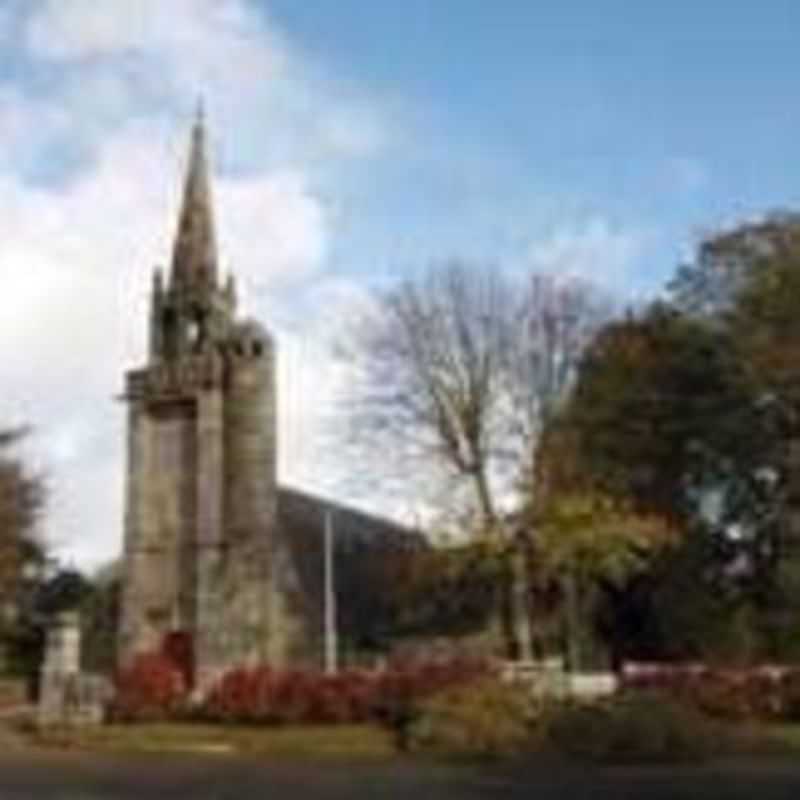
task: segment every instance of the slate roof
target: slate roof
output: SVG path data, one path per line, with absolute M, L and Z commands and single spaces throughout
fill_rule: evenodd
M 338 632 L 343 644 L 357 649 L 379 647 L 390 623 L 388 597 L 394 587 L 385 585 L 376 563 L 397 553 L 429 546 L 421 533 L 388 520 L 298 490 L 282 487 L 278 493 L 278 517 L 279 529 L 287 542 L 304 597 L 307 612 L 318 632 L 322 630 L 324 595 L 324 534 L 326 513 L 332 513 L 334 552 L 334 566 Z

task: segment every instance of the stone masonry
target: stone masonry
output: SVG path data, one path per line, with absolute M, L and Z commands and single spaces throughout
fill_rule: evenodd
M 153 275 L 147 364 L 127 373 L 125 395 L 128 410 L 127 471 L 123 593 L 118 648 L 120 663 L 127 663 L 136 653 L 161 649 L 168 637 L 177 634 L 190 641 L 195 681 L 202 686 L 231 665 L 261 662 L 283 665 L 308 649 L 306 623 L 291 601 L 297 580 L 277 525 L 275 355 L 272 337 L 258 322 L 238 319 L 234 277 L 220 283 L 202 115 L 193 126 L 189 162 L 170 271 L 166 278 L 158 268 Z

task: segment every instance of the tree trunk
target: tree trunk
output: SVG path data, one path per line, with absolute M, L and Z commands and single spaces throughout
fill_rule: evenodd
M 487 479 L 480 456 L 475 456 L 475 462 L 478 466 L 473 471 L 474 486 L 479 507 L 484 523 L 485 533 L 497 544 L 502 545 L 501 564 L 499 572 L 500 578 L 497 627 L 502 641 L 501 646 L 506 658 L 513 661 L 518 660 L 521 656 L 520 642 L 518 638 L 519 617 L 515 595 L 516 583 L 515 569 L 513 561 L 513 548 L 509 547 L 509 539 L 496 515 Z
M 529 586 L 526 553 L 521 542 L 518 540 L 513 544 L 510 552 L 511 568 L 511 585 L 510 589 L 512 604 L 511 613 L 518 660 L 528 661 L 533 658 L 533 651 L 528 598 L 529 594 Z
M 566 665 L 569 672 L 579 672 L 581 655 L 580 651 L 581 643 L 579 590 L 577 576 L 571 572 L 564 577 L 565 605 L 565 633 Z

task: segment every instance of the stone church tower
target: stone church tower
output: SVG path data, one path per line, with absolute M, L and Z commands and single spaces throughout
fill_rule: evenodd
M 118 646 L 121 664 L 137 653 L 161 649 L 168 637 L 177 635 L 190 645 L 196 680 L 203 685 L 230 665 L 255 662 L 286 663 L 299 649 L 306 634 L 301 614 L 292 613 L 290 599 L 297 580 L 286 545 L 280 538 L 277 521 L 275 357 L 272 338 L 258 322 L 238 320 L 234 278 L 220 281 L 202 114 L 192 129 L 190 157 L 169 275 L 157 269 L 153 277 L 147 365 L 127 373 L 125 397 L 128 410 L 128 452 L 122 605 Z

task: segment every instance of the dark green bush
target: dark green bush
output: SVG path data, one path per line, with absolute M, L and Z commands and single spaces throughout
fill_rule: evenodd
M 594 761 L 614 763 L 639 762 L 675 762 L 703 760 L 713 754 L 719 744 L 720 732 L 712 722 L 695 709 L 666 696 L 654 693 L 637 692 L 624 694 L 598 704 L 579 706 L 565 706 L 550 719 L 547 733 L 549 741 L 558 749 L 568 754 Z

